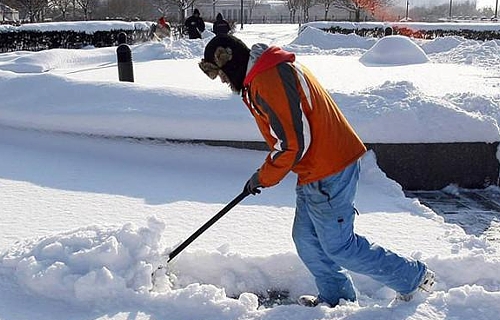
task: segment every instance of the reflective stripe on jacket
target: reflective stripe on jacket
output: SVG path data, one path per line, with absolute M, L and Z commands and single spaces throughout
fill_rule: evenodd
M 339 172 L 363 155 L 367 150 L 329 94 L 306 68 L 294 62 L 296 56 L 277 47 L 270 47 L 260 44 L 253 47 L 246 77 L 244 81 L 243 99 L 249 108 L 266 142 L 271 150 L 259 172 L 259 181 L 262 186 L 268 187 L 279 183 L 289 171 L 297 172 L 299 185 L 310 183 Z

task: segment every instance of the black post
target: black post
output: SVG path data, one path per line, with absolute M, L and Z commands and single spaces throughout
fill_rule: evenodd
M 393 28 L 389 26 L 387 26 L 384 30 L 384 36 L 389 36 L 393 35 Z
M 452 0 L 450 0 L 449 7 L 449 19 L 451 22 L 452 18 Z
M 123 81 L 134 82 L 133 66 L 131 48 L 126 44 L 127 36 L 123 31 L 118 36 L 118 41 L 119 45 L 117 49 L 117 63 L 118 67 L 119 81 Z
M 409 13 L 409 1 L 407 0 L 406 3 L 406 8 L 405 21 L 408 21 Z
M 243 6 L 243 0 L 241 0 L 240 3 L 240 8 L 241 24 L 241 31 L 243 28 L 243 11 L 244 13 Z

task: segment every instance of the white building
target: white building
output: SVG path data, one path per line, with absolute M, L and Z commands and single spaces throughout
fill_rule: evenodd
M 347 11 L 335 8 L 331 8 L 326 12 L 324 5 L 320 4 L 311 7 L 308 12 L 308 17 L 297 8 L 294 13 L 287 5 L 287 1 L 273 0 L 200 0 L 195 3 L 193 8 L 197 8 L 206 22 L 215 20 L 215 16 L 220 12 L 226 20 L 231 21 L 241 22 L 240 18 L 242 5 L 243 3 L 243 11 L 244 23 L 296 23 L 308 21 L 325 20 L 351 20 L 355 17 Z M 192 11 L 188 10 L 187 15 L 190 15 Z
M 16 10 L 2 3 L 0 3 L 0 23 L 5 22 L 16 22 L 20 20 L 19 17 L 19 11 Z

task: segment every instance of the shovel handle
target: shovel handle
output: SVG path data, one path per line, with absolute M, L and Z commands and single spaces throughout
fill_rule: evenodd
M 250 194 L 248 191 L 244 190 L 237 196 L 221 210 L 208 221 L 197 230 L 188 238 L 172 251 L 169 255 L 167 262 L 168 263 L 187 247 L 190 244 L 204 232 L 228 212 L 235 206 Z

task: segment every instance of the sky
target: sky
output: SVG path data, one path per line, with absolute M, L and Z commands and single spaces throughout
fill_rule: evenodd
M 478 8 L 487 7 L 494 8 L 496 3 L 497 3 L 496 0 L 477 0 L 477 6 Z
M 370 151 L 361 160 L 361 173 L 356 205 L 361 214 L 356 219 L 356 231 L 398 253 L 424 261 L 438 275 L 435 291 L 404 304 L 390 305 L 396 293 L 363 275 L 351 273 L 360 300 L 333 308 L 307 308 L 294 305 L 270 306 L 259 303 L 272 290 L 288 293 L 290 299 L 316 292 L 314 281 L 296 254 L 290 234 L 293 219 L 295 175 L 290 174 L 276 187 L 264 189 L 261 195 L 246 198 L 169 264 L 168 277 L 160 275 L 153 287 L 151 271 L 166 260 L 164 256 L 238 194 L 245 183 L 266 157 L 267 152 L 188 144 L 177 144 L 129 138 L 148 137 L 189 139 L 260 140 L 255 124 L 238 96 L 231 94 L 226 86 L 207 78 L 196 66 L 211 35 L 206 31 L 202 40 L 169 40 L 133 45 L 135 83 L 120 83 L 117 79 L 115 48 L 0 53 L 0 90 L 3 94 L 0 103 L 0 234 L 0 319 L 82 319 L 219 319 L 360 319 L 497 319 L 500 309 L 500 245 L 487 240 L 482 229 L 468 234 L 458 225 L 449 223 L 415 199 L 405 197 L 400 185 L 386 177 L 376 164 L 376 156 Z M 281 46 L 296 53 L 298 61 L 311 69 L 336 101 L 365 142 L 499 141 L 500 98 L 499 41 L 480 42 L 452 37 L 428 41 L 415 41 L 400 37 L 365 39 L 352 35 L 327 35 L 312 26 L 298 35 L 296 25 L 250 25 L 235 34 L 249 45 L 259 42 Z M 499 221 L 492 218 L 491 226 L 500 225 Z

